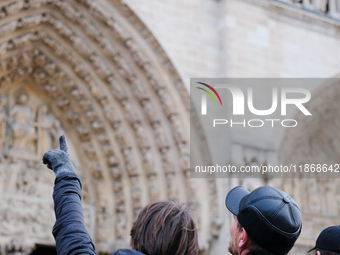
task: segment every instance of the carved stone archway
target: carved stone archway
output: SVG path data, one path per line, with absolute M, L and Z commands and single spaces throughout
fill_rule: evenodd
M 340 108 L 338 103 L 340 96 L 340 86 L 339 79 L 330 79 L 325 82 L 312 93 L 312 100 L 305 105 L 314 116 L 311 118 L 307 118 L 300 112 L 296 114 L 294 118 L 298 121 L 299 125 L 293 129 L 287 129 L 278 153 L 279 154 L 280 162 L 284 165 L 313 163 L 318 164 L 338 164 L 340 161 L 340 138 L 339 134 L 340 122 Z M 324 228 L 333 225 L 339 225 L 340 203 L 340 178 L 294 178 L 296 179 L 275 180 L 277 185 L 291 194 L 301 207 L 303 215 L 303 227 L 301 236 L 298 241 L 298 250 L 300 245 L 305 246 L 302 250 L 306 251 L 308 246 L 312 248 L 318 235 Z
M 199 228 L 201 245 L 208 253 L 209 245 L 218 234 L 218 209 L 215 180 L 193 180 L 189 178 L 189 99 L 188 94 L 176 70 L 156 40 L 144 25 L 121 0 L 79 0 L 75 1 L 57 0 L 7 0 L 0 3 L 0 78 L 1 112 L 0 125 L 3 138 L 1 162 L 2 172 L 10 166 L 26 174 L 25 169 L 42 173 L 43 169 L 40 162 L 40 154 L 47 148 L 42 141 L 50 141 L 53 148 L 52 127 L 45 127 L 43 123 L 57 123 L 60 132 L 65 132 L 72 149 L 70 153 L 83 180 L 85 218 L 99 253 L 109 253 L 116 249 L 129 246 L 129 229 L 142 206 L 152 201 L 169 199 L 186 202 L 196 215 Z M 34 243 L 53 244 L 52 237 L 34 237 L 34 233 L 9 234 L 4 230 L 0 235 L 1 246 L 11 249 L 14 236 L 26 244 L 17 245 L 22 251 L 24 246 L 32 247 Z M 45 212 L 53 225 L 52 208 L 42 209 L 38 206 L 52 206 L 47 203 L 41 203 L 42 199 L 26 190 L 21 196 L 21 204 L 10 207 L 14 211 L 24 207 L 28 214 L 34 214 L 35 210 Z M 44 231 L 51 231 L 50 224 L 33 215 L 27 216 L 24 211 L 13 221 L 29 227 L 33 220 Z M 19 117 L 10 113 L 17 106 L 27 121 L 16 128 L 14 120 Z M 16 203 L 18 198 L 2 187 L 2 192 Z M 24 202 L 27 196 L 37 202 L 31 206 Z M 19 104 L 21 94 L 27 94 L 28 99 Z M 39 179 L 26 180 L 39 187 Z M 11 224 L 11 220 L 3 217 L 2 221 Z M 53 186 L 49 179 L 43 183 Z M 3 212 L 10 209 L 2 207 Z M 23 139 L 19 134 L 24 131 Z

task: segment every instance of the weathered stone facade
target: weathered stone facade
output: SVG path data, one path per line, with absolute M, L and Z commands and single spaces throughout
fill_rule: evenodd
M 244 78 L 308 78 L 312 77 L 323 78 L 339 77 L 340 71 L 339 61 L 340 57 L 340 23 L 339 19 L 340 1 L 336 0 L 325 1 L 311 0 L 296 1 L 286 0 L 241 0 L 200 1 L 189 0 L 184 2 L 179 0 L 169 1 L 151 0 L 147 2 L 134 0 L 125 0 L 128 4 L 145 23 L 161 44 L 179 71 L 186 86 L 189 87 L 189 78 L 211 77 Z M 320 84 L 319 86 L 308 86 L 313 98 L 317 98 L 318 106 L 312 107 L 314 123 L 309 123 L 302 121 L 299 130 L 291 130 L 287 133 L 275 130 L 269 133 L 260 133 L 251 139 L 238 139 L 227 137 L 224 142 L 230 144 L 230 151 L 225 152 L 227 161 L 239 164 L 264 163 L 282 164 L 294 162 L 308 162 L 311 158 L 324 162 L 339 162 L 336 130 L 337 114 L 337 85 Z M 290 193 L 301 205 L 303 212 L 303 231 L 292 253 L 305 254 L 314 243 L 321 230 L 330 225 L 339 225 L 339 180 L 315 179 L 270 180 L 252 179 L 239 180 L 218 179 L 219 201 L 223 200 L 229 189 L 236 185 L 243 185 L 252 189 L 264 184 L 273 185 Z M 220 214 L 223 223 L 218 240 L 213 247 L 211 254 L 226 254 L 231 217 L 220 202 Z M 211 155 L 221 153 L 210 148 Z M 297 116 L 292 112 L 291 117 Z M 267 90 L 263 87 L 262 93 Z M 298 116 L 300 122 L 303 118 Z M 318 107 L 325 110 L 319 111 Z
M 159 44 L 144 25 L 122 1 L 96 1 L 92 0 L 66 1 L 51 0 L 41 1 L 22 1 L 1 1 L 0 28 L 0 52 L 1 64 L 0 71 L 1 117 L 1 186 L 2 214 L 0 242 L 4 254 L 29 254 L 36 244 L 54 245 L 51 230 L 54 222 L 53 203 L 51 198 L 54 176 L 41 163 L 41 156 L 46 150 L 57 147 L 57 137 L 64 132 L 71 146 L 70 154 L 83 181 L 83 201 L 86 224 L 96 244 L 97 252 L 101 254 L 109 253 L 118 248 L 129 246 L 129 233 L 132 223 L 142 206 L 152 201 L 163 199 L 169 199 L 186 202 L 195 213 L 197 222 L 204 237 L 201 241 L 206 248 L 216 237 L 219 226 L 218 213 L 208 208 L 215 208 L 217 191 L 214 180 L 199 181 L 190 179 L 188 162 L 189 152 L 189 104 L 188 95 L 178 74 Z M 206 191 L 200 194 L 197 186 L 206 186 Z M 202 195 L 208 204 L 201 204 Z
M 129 246 L 129 230 L 140 209 L 149 202 L 164 199 L 186 202 L 195 214 L 198 223 L 201 254 L 226 254 L 231 218 L 223 204 L 227 190 L 236 185 L 243 185 L 250 189 L 267 183 L 288 191 L 302 206 L 305 226 L 294 252 L 303 253 L 310 246 L 321 229 L 331 224 L 340 224 L 335 220 L 339 214 L 338 181 L 317 180 L 205 179 L 189 179 L 189 118 L 190 104 L 187 90 L 190 77 L 331 77 L 339 73 L 340 45 L 338 14 L 340 1 L 332 0 L 332 11 L 327 13 L 322 1 L 312 1 L 315 7 L 286 1 L 261 0 L 257 1 L 196 0 L 182 1 L 152 0 L 148 1 L 126 0 L 6 0 L 0 2 L 0 186 L 1 199 L 0 254 L 30 254 L 36 244 L 55 245 L 51 232 L 54 220 L 52 193 L 54 175 L 41 164 L 42 152 L 58 146 L 58 135 L 66 134 L 72 160 L 83 182 L 83 205 L 86 224 L 95 242 L 98 253 L 107 254 L 119 248 Z M 315 124 L 310 132 L 282 133 L 277 147 L 257 148 L 250 144 L 231 143 L 230 152 L 247 163 L 252 161 L 277 160 L 282 162 L 303 160 L 305 144 L 314 140 L 311 151 L 322 159 L 337 161 L 337 153 L 327 147 L 329 138 L 337 137 L 336 129 Z M 198 125 L 197 130 L 190 138 L 199 144 L 191 156 L 210 162 L 210 152 L 202 149 L 205 138 Z M 330 98 L 326 94 L 337 95 L 337 85 L 312 89 L 325 92 L 319 102 L 335 102 L 336 98 Z M 326 110 L 316 113 L 321 116 L 337 116 L 336 104 L 330 103 L 331 114 Z M 290 146 L 300 147 L 299 153 L 291 155 Z M 339 148 L 336 138 L 332 145 L 335 149 Z M 325 136 L 315 134 L 320 129 Z M 304 143 L 294 144 L 302 139 Z

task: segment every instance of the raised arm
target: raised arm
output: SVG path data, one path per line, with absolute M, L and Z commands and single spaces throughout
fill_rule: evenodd
M 86 254 L 95 255 L 95 246 L 85 226 L 81 202 L 81 183 L 80 179 L 76 173 L 69 156 L 67 152 L 65 137 L 61 136 L 59 140 L 60 144 L 60 150 L 54 149 L 45 153 L 43 157 L 43 163 L 46 164 L 49 169 L 53 170 L 56 175 L 55 185 L 53 194 L 56 222 L 53 228 L 53 234 L 56 241 L 57 255 L 71 255 Z

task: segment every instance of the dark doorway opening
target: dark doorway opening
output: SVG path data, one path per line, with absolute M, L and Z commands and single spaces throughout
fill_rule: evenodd
M 37 244 L 36 247 L 36 249 L 29 255 L 57 255 L 56 248 L 52 246 L 42 245 Z

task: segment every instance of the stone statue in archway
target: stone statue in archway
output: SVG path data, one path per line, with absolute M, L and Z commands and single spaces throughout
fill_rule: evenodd
M 35 151 L 35 147 L 36 133 L 35 128 L 32 124 L 33 118 L 33 114 L 32 110 L 28 105 L 28 95 L 24 92 L 19 94 L 19 95 L 16 99 L 16 105 L 12 108 L 10 112 L 11 120 L 11 127 L 12 145 L 11 150 L 28 151 Z
M 47 105 L 43 105 L 39 107 L 37 115 L 37 123 L 33 124 L 37 127 L 37 152 L 39 156 L 42 156 L 44 152 L 51 149 L 52 148 L 57 148 L 56 142 L 57 142 L 60 135 L 61 129 L 60 121 L 56 119 L 55 118 L 54 116 L 50 114 Z

